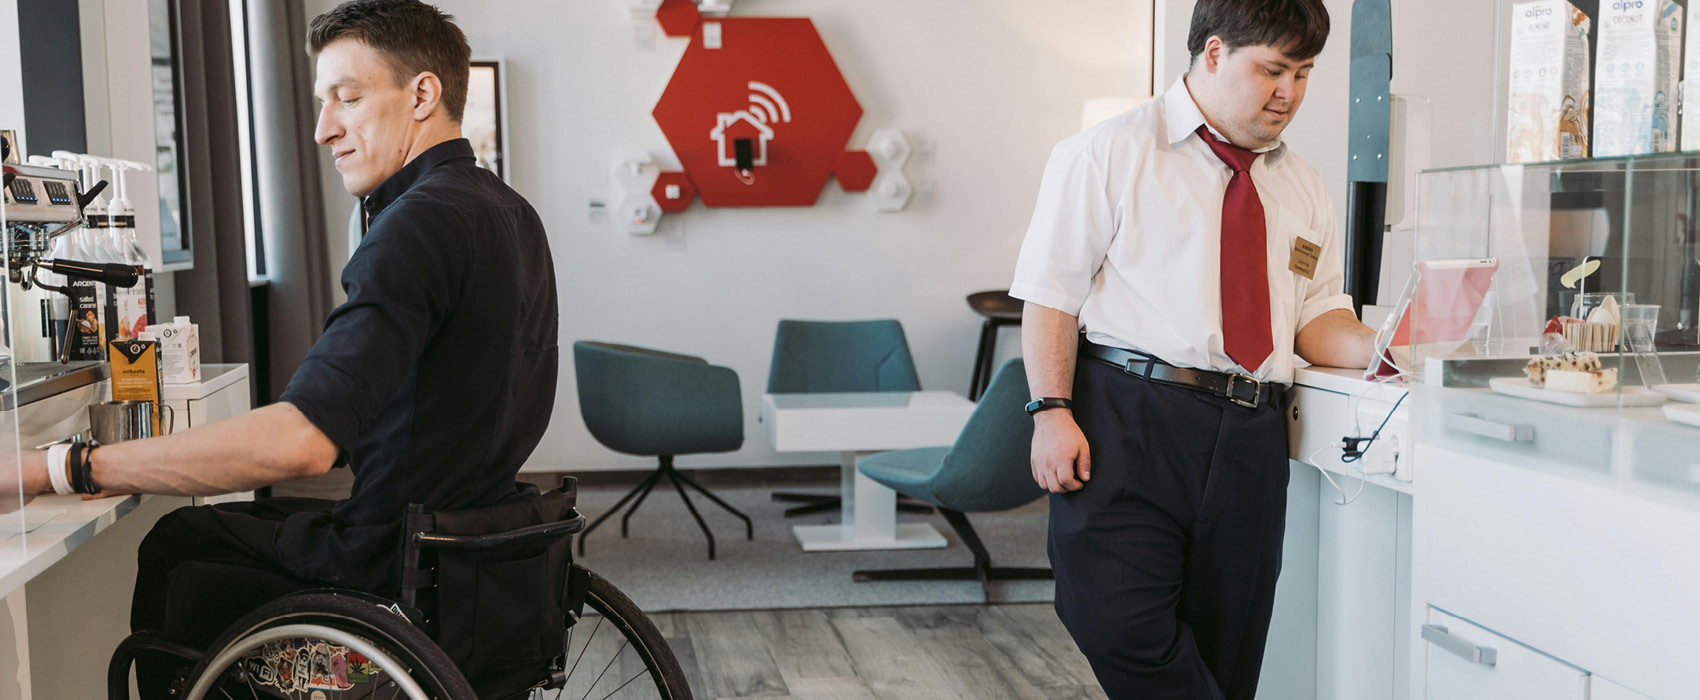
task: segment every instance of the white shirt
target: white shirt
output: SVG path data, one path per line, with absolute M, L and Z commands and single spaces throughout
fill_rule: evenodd
M 1223 199 L 1232 172 L 1194 132 L 1205 122 L 1182 77 L 1157 99 L 1058 143 L 1044 171 L 1034 215 L 1022 246 L 1010 292 L 1012 296 L 1076 316 L 1091 342 L 1146 352 L 1174 365 L 1228 372 L 1246 372 L 1224 352 L 1220 286 L 1220 233 Z M 1293 343 L 1298 330 L 1327 311 L 1351 308 L 1351 298 L 1343 292 L 1343 260 L 1332 203 L 1319 172 L 1277 143 L 1255 161 L 1249 172 L 1265 210 L 1273 351 L 1252 374 L 1261 381 L 1289 384 L 1293 376 Z M 1312 280 L 1289 269 L 1299 236 L 1323 248 Z

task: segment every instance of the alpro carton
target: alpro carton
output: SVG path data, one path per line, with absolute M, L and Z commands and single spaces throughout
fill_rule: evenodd
M 1680 74 L 1681 44 L 1684 9 L 1672 0 L 1602 0 L 1600 10 L 1599 45 L 1595 71 L 1594 155 L 1604 157 L 1675 151 L 1677 146 L 1677 93 Z
M 1686 18 L 1689 33 L 1686 39 L 1683 87 L 1680 91 L 1682 107 L 1681 112 L 1684 116 L 1681 125 L 1680 151 L 1700 150 L 1700 38 L 1694 30 L 1695 13 L 1700 11 L 1700 1 L 1690 0 Z
M 1508 162 L 1537 162 L 1589 156 L 1588 126 L 1589 90 L 1589 17 L 1564 0 L 1533 0 L 1512 5 L 1507 148 Z

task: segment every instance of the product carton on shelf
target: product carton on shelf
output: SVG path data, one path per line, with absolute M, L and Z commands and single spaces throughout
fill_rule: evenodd
M 1689 0 L 1687 18 L 1688 35 L 1685 41 L 1685 60 L 1682 96 L 1682 113 L 1685 117 L 1681 124 L 1680 150 L 1685 151 L 1700 150 L 1700 91 L 1700 59 L 1700 37 L 1696 36 L 1694 20 L 1696 12 L 1700 12 L 1700 0 Z
M 1533 0 L 1512 5 L 1508 118 L 1507 123 L 1507 160 L 1511 162 L 1536 162 L 1587 157 L 1589 153 L 1589 17 L 1564 0 Z
M 199 382 L 201 378 L 201 364 L 198 337 L 198 325 L 191 323 L 189 317 L 179 315 L 170 323 L 157 324 L 148 326 L 146 331 L 159 340 L 160 356 L 160 373 L 163 384 L 183 384 Z
M 1595 68 L 1594 156 L 1605 157 L 1676 151 L 1677 145 L 1677 92 L 1680 73 L 1684 8 L 1673 0 L 1609 0 L 1600 2 L 1599 45 Z

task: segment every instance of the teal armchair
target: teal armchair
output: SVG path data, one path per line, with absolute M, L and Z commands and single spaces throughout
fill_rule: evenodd
M 843 321 L 809 321 L 785 319 L 778 323 L 767 388 L 768 394 L 920 391 L 920 384 L 902 326 L 897 320 Z M 774 492 L 773 500 L 803 504 L 785 510 L 785 518 L 840 510 L 840 495 L 788 492 Z M 899 503 L 899 508 L 906 512 L 930 513 L 932 508 L 911 503 Z
M 579 553 L 584 554 L 585 539 L 591 531 L 631 502 L 621 521 L 622 538 L 628 535 L 630 518 L 663 477 L 671 481 L 708 541 L 709 559 L 715 558 L 715 538 L 685 490 L 687 485 L 745 522 L 747 539 L 753 539 L 753 524 L 747 516 L 674 468 L 675 455 L 734 451 L 741 447 L 744 437 L 742 397 L 738 375 L 729 368 L 712 365 L 700 358 L 638 347 L 581 340 L 573 345 L 580 409 L 588 431 L 604 446 L 622 453 L 658 457 L 660 467 L 591 524 L 579 535 Z
M 1034 424 L 1023 408 L 1029 398 L 1022 358 L 1006 362 L 995 374 L 953 446 L 892 451 L 872 455 L 860 461 L 859 468 L 864 475 L 902 494 L 936 507 L 975 557 L 972 567 L 863 571 L 854 572 L 856 581 L 929 580 L 979 580 L 989 600 L 989 583 L 993 580 L 1043 580 L 1053 578 L 1049 568 L 993 567 L 987 550 L 964 513 L 1002 511 L 1020 507 L 1046 494 L 1034 480 L 1029 463 Z

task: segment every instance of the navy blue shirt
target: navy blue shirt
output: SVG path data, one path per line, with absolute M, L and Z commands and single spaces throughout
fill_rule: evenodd
M 375 592 L 393 592 L 397 586 L 400 521 L 406 504 L 419 503 L 434 511 L 495 504 L 515 492 L 515 475 L 543 435 L 552 413 L 558 369 L 556 283 L 544 227 L 531 205 L 493 174 L 477 166 L 468 140 L 456 139 L 431 147 L 385 181 L 364 200 L 369 228 L 341 276 L 348 300 L 329 315 L 323 335 L 296 372 L 280 399 L 295 406 L 340 449 L 355 477 L 351 496 L 328 513 L 299 513 L 285 522 L 276 541 L 284 564 L 300 577 Z

